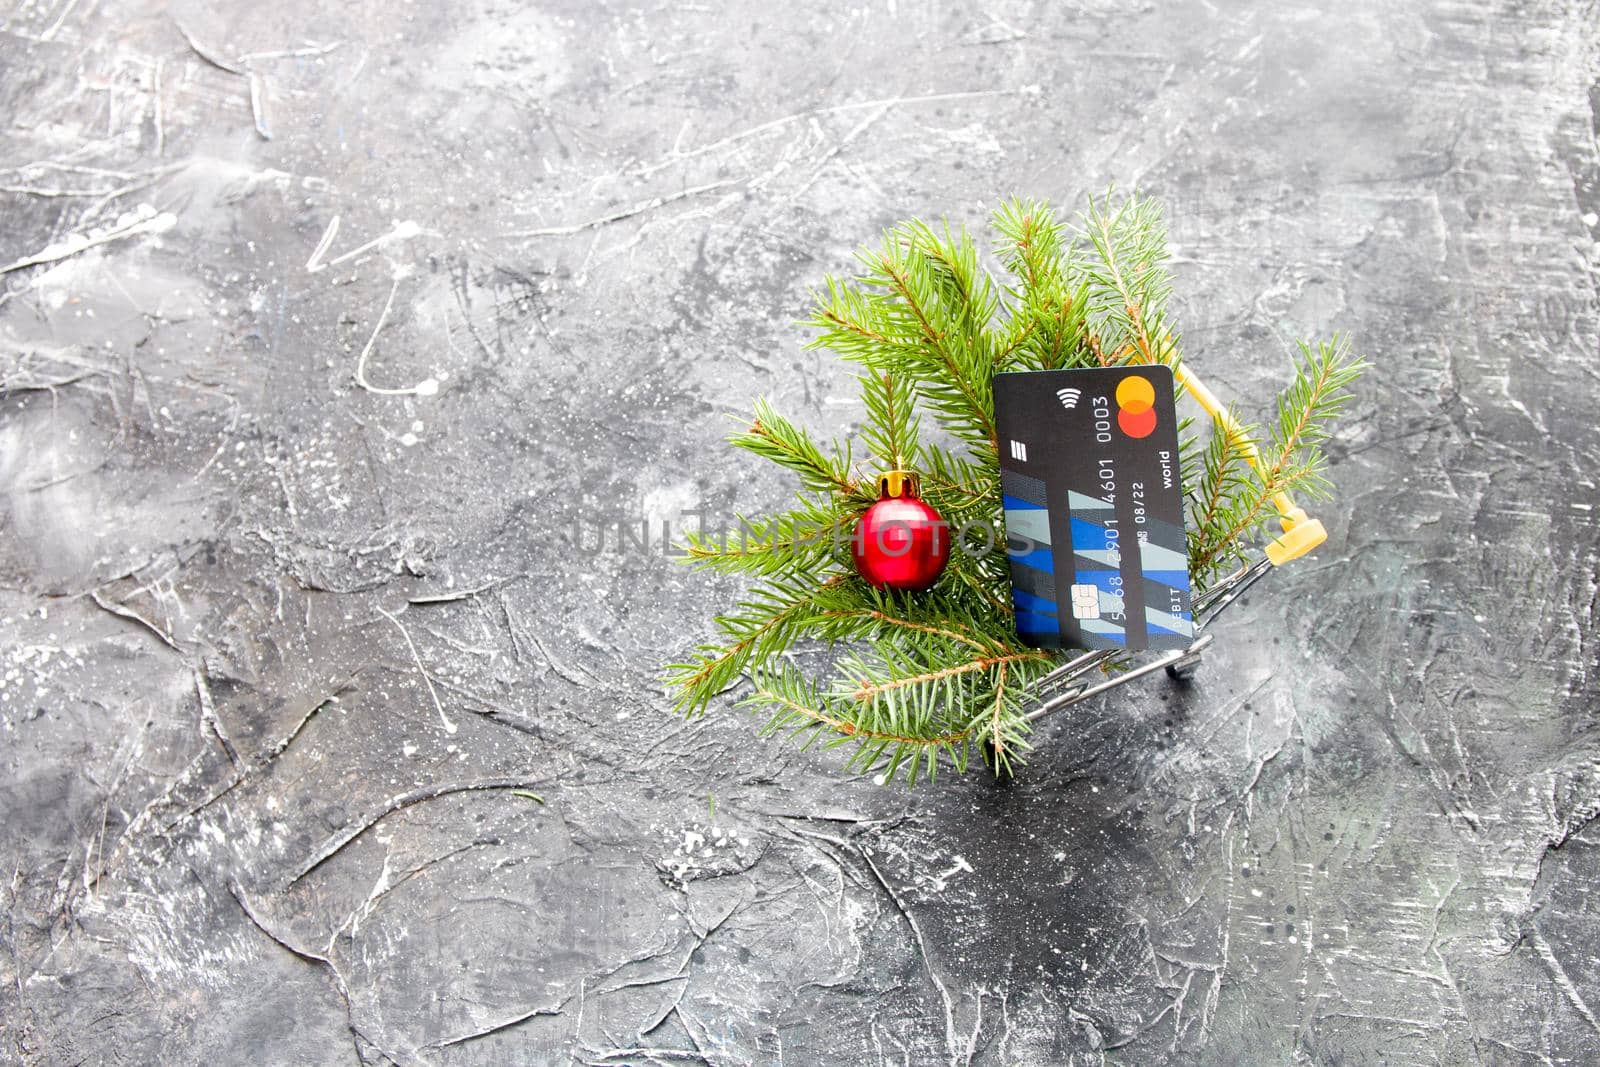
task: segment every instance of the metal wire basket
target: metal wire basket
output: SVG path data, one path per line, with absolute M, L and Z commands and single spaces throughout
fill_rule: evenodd
M 1098 650 L 1079 655 L 1039 680 L 1035 694 L 1040 704 L 1024 717 L 1030 723 L 1035 723 L 1052 713 L 1164 669 L 1174 679 L 1187 678 L 1198 668 L 1204 650 L 1214 641 L 1214 635 L 1205 632 L 1207 625 L 1273 567 L 1273 561 L 1264 557 L 1238 569 L 1197 598 L 1194 606 L 1195 638 L 1189 646 L 1136 665 L 1129 654 L 1113 650 Z M 1091 672 L 1099 670 L 1099 677 L 1087 677 Z M 1107 672 L 1123 668 L 1117 674 Z

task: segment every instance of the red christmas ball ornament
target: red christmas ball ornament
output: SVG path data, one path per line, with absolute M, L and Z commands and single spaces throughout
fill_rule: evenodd
M 852 554 L 857 570 L 865 581 L 880 589 L 919 591 L 933 586 L 947 564 L 950 553 L 950 530 L 938 511 L 919 497 L 919 480 L 913 472 L 895 470 L 879 476 L 879 499 L 858 519 L 852 540 Z

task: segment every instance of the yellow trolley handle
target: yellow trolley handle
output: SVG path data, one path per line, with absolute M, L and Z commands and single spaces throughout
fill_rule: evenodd
M 1273 566 L 1280 566 L 1309 552 L 1326 540 L 1327 533 L 1321 521 L 1311 518 L 1283 491 L 1272 496 L 1272 502 L 1279 514 L 1283 533 L 1266 545 L 1266 553 Z M 1228 432 L 1257 473 L 1261 473 L 1258 451 L 1230 412 L 1204 384 L 1180 362 L 1173 366 L 1175 377 L 1188 393 Z

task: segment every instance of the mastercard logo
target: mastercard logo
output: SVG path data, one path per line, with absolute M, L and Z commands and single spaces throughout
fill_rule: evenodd
M 1153 432 L 1157 423 L 1157 416 L 1154 408 L 1155 390 L 1148 380 L 1139 376 L 1131 375 L 1122 380 L 1117 386 L 1115 397 L 1118 406 L 1117 423 L 1123 433 L 1132 438 L 1144 438 Z

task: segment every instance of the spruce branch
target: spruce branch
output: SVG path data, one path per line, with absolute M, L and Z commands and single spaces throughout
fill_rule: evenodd
M 826 456 L 806 432 L 776 412 L 764 398 L 756 402 L 754 420 L 747 429 L 732 434 L 729 438 L 731 444 L 769 460 L 798 474 L 804 487 L 817 492 L 836 492 L 853 497 L 859 488 L 850 475 L 851 461 L 847 445 L 843 455 Z
M 1206 573 L 1211 563 L 1198 563 L 1205 559 L 1208 540 L 1228 505 L 1246 485 L 1250 473 L 1244 444 L 1252 439 L 1254 428 L 1235 419 L 1232 424 L 1238 427 L 1238 432 L 1230 432 L 1228 423 L 1220 419 L 1213 419 L 1210 438 L 1202 456 L 1203 472 L 1197 490 L 1190 495 L 1188 513 L 1188 540 L 1192 571 L 1196 574 Z
M 954 317 L 963 337 L 979 339 L 990 324 L 999 305 L 993 281 L 987 272 L 980 267 L 976 247 L 968 231 L 963 226 L 954 237 L 946 220 L 942 240 L 928 224 L 913 220 L 902 227 L 910 249 L 921 254 L 925 258 L 938 286 L 941 304 L 946 313 Z
M 1110 339 L 1109 350 L 1119 354 L 1115 362 L 1126 362 L 1125 347 L 1143 363 L 1170 363 L 1176 340 L 1165 330 L 1165 310 L 1170 291 L 1170 276 L 1165 267 L 1167 253 L 1165 229 L 1160 203 L 1133 195 L 1113 209 L 1108 198 L 1099 204 L 1092 197 L 1082 217 L 1082 229 L 1098 255 L 1087 263 L 1089 313 L 1099 340 L 1094 346 L 1102 364 L 1109 362 L 1101 345 Z
M 987 750 L 989 764 L 996 775 L 1010 773 L 1016 759 L 1024 755 L 1031 747 L 1027 739 L 1031 727 L 1024 713 L 1023 705 L 1031 686 L 1055 664 L 1018 663 L 1005 665 L 997 673 L 991 693 L 986 694 L 986 703 L 979 705 L 974 722 L 974 743 Z
M 1305 340 L 1297 342 L 1303 358 L 1294 363 L 1295 376 L 1291 385 L 1277 400 L 1277 421 L 1273 433 L 1277 464 L 1281 466 L 1295 465 L 1311 469 L 1320 482 L 1323 465 L 1320 447 L 1331 435 L 1331 422 L 1344 411 L 1352 397 L 1350 388 L 1367 366 L 1366 361 L 1352 358 L 1348 338 L 1336 332 L 1330 340 L 1319 342 L 1314 350 Z
M 990 731 L 991 742 L 997 763 L 1007 758 L 1003 721 L 1005 706 L 1005 687 L 1007 663 L 1001 662 L 999 666 L 995 684 L 994 696 L 991 704 Z
M 812 573 L 836 559 L 842 544 L 848 540 L 857 512 L 831 509 L 804 502 L 791 512 L 766 520 L 737 516 L 737 531 L 720 531 L 720 537 L 701 531 L 685 532 L 679 547 L 683 560 L 699 566 L 721 571 L 767 575 Z
M 958 676 L 994 668 L 1002 668 L 1009 663 L 1032 660 L 1041 661 L 1049 658 L 1049 654 L 1035 651 L 983 657 L 907 675 L 891 676 L 874 681 L 863 678 L 850 695 L 859 702 L 868 703 L 904 689 L 936 687 Z
M 802 748 L 811 746 L 827 731 L 833 734 L 824 747 L 853 743 L 856 747 L 845 767 L 869 770 L 881 762 L 885 764 L 884 779 L 890 780 L 903 771 L 912 785 L 922 773 L 934 778 L 940 752 L 950 757 L 958 772 L 964 772 L 971 738 L 969 730 L 953 729 L 942 732 L 897 728 L 892 720 L 884 721 L 865 716 L 818 691 L 818 687 L 787 663 L 775 669 L 762 669 L 752 680 L 752 693 L 741 701 L 743 706 L 765 708 L 772 714 L 761 732 L 767 736 L 785 732 L 803 736 Z
M 942 416 L 952 431 L 997 449 L 997 437 L 992 415 L 992 396 L 985 402 L 988 385 L 982 378 L 987 369 L 980 344 L 962 344 L 966 340 L 934 326 L 931 295 L 922 281 L 913 274 L 914 268 L 886 257 L 880 263 L 880 268 L 915 320 L 926 347 L 914 350 L 921 356 L 930 352 L 936 359 L 906 360 L 907 369 L 918 381 L 922 394 Z
M 992 282 L 979 264 L 969 235 L 940 237 L 922 222 L 907 222 L 887 232 L 880 246 L 857 254 L 866 271 L 852 286 L 830 278 L 825 294 L 817 294 L 810 324 L 819 330 L 811 346 L 826 346 L 877 371 L 906 375 L 942 426 L 969 444 L 996 448 L 990 379 L 993 367 L 993 340 L 988 331 L 998 303 Z
M 748 598 L 716 620 L 717 637 L 667 669 L 678 708 L 690 715 L 704 711 L 714 697 L 748 678 L 751 686 L 738 703 L 770 714 L 762 734 L 789 734 L 805 745 L 852 746 L 846 765 L 910 783 L 935 775 L 942 760 L 963 771 L 975 745 L 997 773 L 1005 773 L 1029 748 L 1028 708 L 1037 681 L 1071 654 L 1024 646 L 1013 629 L 991 377 L 1000 370 L 1177 362 L 1180 348 L 1165 311 L 1170 290 L 1161 210 L 1153 200 L 1091 200 L 1074 230 L 1043 201 L 1002 202 L 990 219 L 1003 276 L 989 274 L 968 231 L 911 220 L 885 231 L 880 244 L 860 250 L 856 277 L 828 277 L 813 298 L 810 343 L 858 364 L 865 416 L 856 436 L 880 469 L 911 469 L 920 475 L 923 498 L 947 520 L 956 549 L 939 583 L 919 594 L 883 593 L 853 574 L 846 550 L 857 519 L 876 497 L 872 473 L 855 470 L 850 439 L 826 447 L 763 401 L 731 442 L 797 476 L 800 492 L 785 512 L 740 520 L 733 535 L 687 534 L 681 557 L 698 566 L 758 579 Z M 1337 337 L 1301 351 L 1267 428 L 1215 426 L 1203 449 L 1180 419 L 1179 475 L 1186 501 L 1192 580 L 1200 595 L 1226 563 L 1245 556 L 1287 492 L 1326 493 L 1324 443 L 1362 365 Z M 814 678 L 789 661 L 791 651 L 812 648 L 827 665 Z M 924 436 L 920 414 L 936 424 Z
M 914 411 L 914 393 L 908 378 L 887 372 L 859 376 L 858 380 L 862 387 L 862 398 L 870 420 L 861 432 L 874 456 L 889 470 L 904 470 L 919 450 L 919 424 Z
M 992 651 L 993 646 L 984 643 L 969 633 L 964 633 L 954 629 L 918 622 L 869 607 L 856 607 L 826 610 L 819 612 L 819 618 L 849 620 L 856 622 L 878 623 L 887 628 L 900 628 L 920 634 L 943 637 L 982 652 Z
M 994 211 L 992 223 L 1000 237 L 997 253 L 1004 267 L 1022 283 L 1009 291 L 1015 300 L 1024 300 L 1046 288 L 1060 276 L 1062 264 L 1062 238 L 1065 227 L 1058 221 L 1054 208 L 1038 200 L 1015 198 L 1004 202 Z
M 1089 284 L 1086 280 L 1071 285 L 1066 278 L 1079 270 L 1074 245 L 1062 243 L 1066 228 L 1049 205 L 1037 201 L 1013 199 L 1002 204 L 993 214 L 993 225 L 1000 238 L 997 253 L 1005 267 L 1021 284 L 1006 288 L 1012 301 L 1011 332 L 994 363 L 998 371 L 1014 361 L 1022 369 L 1053 369 L 1083 364 L 1088 354 L 1086 343 Z
M 977 577 L 965 571 L 959 571 L 957 578 L 985 601 L 989 608 L 999 616 L 1008 620 L 1014 616 L 1015 610 L 1011 603 L 997 595 L 990 587 L 990 583 L 983 582 Z
M 717 617 L 716 624 L 729 644 L 700 646 L 689 661 L 668 665 L 668 685 L 678 690 L 676 708 L 687 715 L 703 713 L 711 698 L 735 684 L 751 661 L 760 662 L 789 646 L 814 608 L 815 595 L 846 581 L 846 575 L 836 574 L 813 589 L 804 583 L 774 580 L 754 592 L 749 600 L 740 604 L 740 612 Z
M 1294 381 L 1278 398 L 1270 443 L 1263 450 L 1248 430 L 1231 435 L 1219 427 L 1223 437 L 1231 437 L 1241 459 L 1252 446 L 1260 450 L 1259 469 L 1239 476 L 1234 494 L 1223 504 L 1196 518 L 1200 537 L 1190 556 L 1191 573 L 1211 575 L 1224 561 L 1242 552 L 1241 539 L 1257 530 L 1275 515 L 1273 498 L 1280 493 L 1300 492 L 1313 497 L 1326 497 L 1327 489 L 1321 445 L 1330 434 L 1330 423 L 1347 405 L 1351 398 L 1350 387 L 1366 367 L 1366 362 L 1352 357 L 1346 337 L 1336 335 L 1314 347 L 1299 341 L 1302 358 L 1294 362 Z

